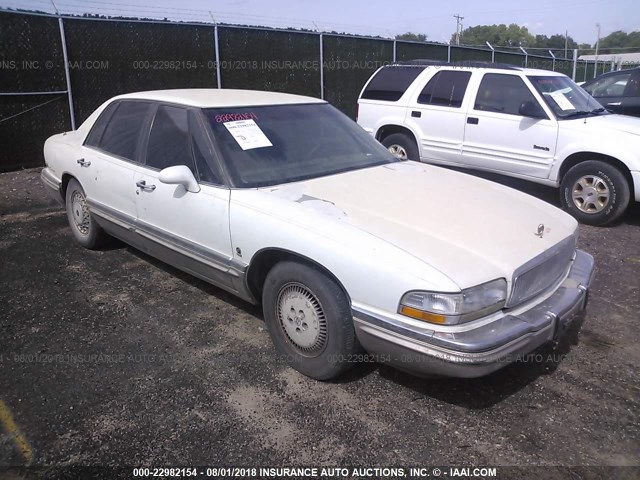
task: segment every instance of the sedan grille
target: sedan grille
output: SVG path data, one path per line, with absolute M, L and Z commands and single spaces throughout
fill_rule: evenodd
M 512 293 L 505 307 L 514 307 L 532 298 L 554 286 L 565 276 L 575 255 L 576 243 L 576 236 L 571 236 L 520 267 L 514 272 Z

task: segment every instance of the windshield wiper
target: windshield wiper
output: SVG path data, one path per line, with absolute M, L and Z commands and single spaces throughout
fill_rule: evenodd
M 564 118 L 570 118 L 589 115 L 597 115 L 606 111 L 606 109 L 602 108 L 597 108 L 590 111 L 582 110 L 576 111 L 568 114 L 563 117 Z

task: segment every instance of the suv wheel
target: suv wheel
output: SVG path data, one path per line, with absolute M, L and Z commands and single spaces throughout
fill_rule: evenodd
M 412 160 L 419 161 L 420 159 L 418 149 L 415 140 L 408 135 L 403 133 L 395 133 L 384 138 L 381 143 L 395 156 L 403 160 Z
M 601 161 L 591 160 L 577 164 L 566 173 L 561 182 L 560 199 L 563 208 L 580 222 L 586 224 L 599 226 L 608 224 L 619 218 L 624 212 L 630 200 L 630 189 L 629 184 L 623 173 L 615 167 Z

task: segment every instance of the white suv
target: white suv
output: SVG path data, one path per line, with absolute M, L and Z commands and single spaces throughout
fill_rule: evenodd
M 494 64 L 450 64 L 425 61 L 414 61 L 386 66 L 376 71 L 363 88 L 358 103 L 358 123 L 397 156 L 432 163 L 490 171 L 560 188 L 561 206 L 583 223 L 598 225 L 610 223 L 622 215 L 631 200 L 640 201 L 640 119 L 611 114 L 569 78 L 560 73 Z

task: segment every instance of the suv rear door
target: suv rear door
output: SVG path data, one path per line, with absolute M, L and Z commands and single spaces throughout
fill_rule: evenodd
M 491 72 L 483 75 L 478 88 L 475 100 L 469 107 L 464 131 L 463 160 L 464 166 L 512 174 L 525 177 L 548 178 L 555 154 L 558 132 L 558 124 L 554 116 L 543 107 L 532 90 L 522 77 L 516 74 Z M 537 113 L 537 118 L 531 115 L 525 116 L 522 108 L 527 103 L 529 112 Z
M 421 90 L 416 91 L 408 103 L 405 124 L 416 133 L 421 159 L 431 162 L 453 163 L 460 164 L 466 115 L 465 95 L 472 72 L 459 69 L 454 70 L 440 69 L 429 79 Z

